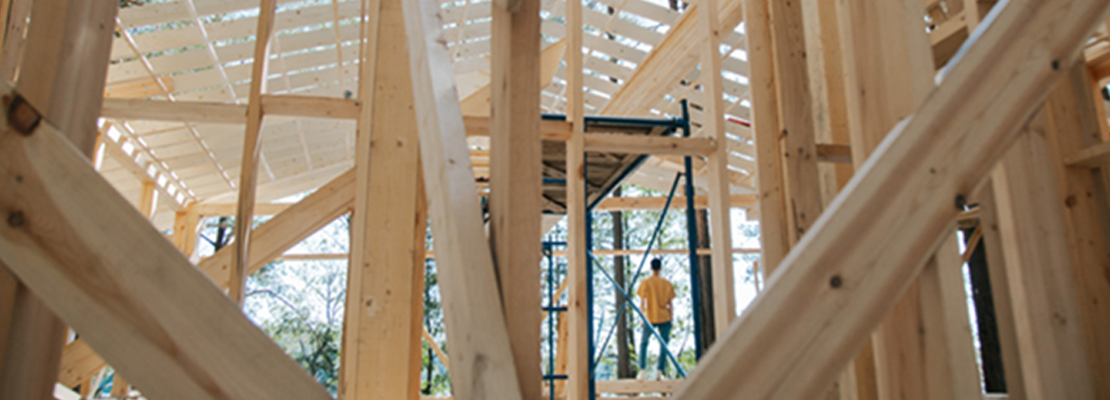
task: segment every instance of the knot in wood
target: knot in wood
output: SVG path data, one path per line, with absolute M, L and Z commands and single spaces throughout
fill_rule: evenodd
M 843 281 L 841 277 L 838 275 L 834 275 L 830 280 L 829 282 L 830 286 L 834 289 L 838 289 L 839 288 L 843 285 Z
M 18 132 L 25 136 L 32 134 L 41 121 L 41 115 L 22 96 L 17 95 L 9 104 L 7 118 L 10 125 Z
M 15 211 L 8 215 L 7 221 L 8 225 L 13 228 L 18 228 L 23 226 L 25 222 L 25 218 L 24 214 L 20 211 Z

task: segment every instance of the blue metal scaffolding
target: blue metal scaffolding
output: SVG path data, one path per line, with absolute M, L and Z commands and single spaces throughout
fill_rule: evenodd
M 632 279 L 622 288 L 611 275 L 600 266 L 593 252 L 592 210 L 614 187 L 604 188 L 602 193 L 591 204 L 587 189 L 586 238 L 587 263 L 586 267 L 587 318 L 590 322 L 587 329 L 588 347 L 589 392 L 591 400 L 596 398 L 595 376 L 596 368 L 615 330 L 616 322 L 611 326 L 596 354 L 595 346 L 602 338 L 594 336 L 593 300 L 594 296 L 594 265 L 623 296 L 623 300 L 616 314 L 616 321 L 623 317 L 626 306 L 634 311 L 655 337 L 662 343 L 661 336 L 651 325 L 642 311 L 628 295 L 638 279 L 658 237 L 678 186 L 680 180 L 685 180 L 686 216 L 688 243 L 689 268 L 694 321 L 695 350 L 696 358 L 700 359 L 703 347 L 701 340 L 702 320 L 698 309 L 702 301 L 698 278 L 700 269 L 697 253 L 697 236 L 693 178 L 692 157 L 686 156 L 684 162 L 685 171 L 676 175 L 663 210 L 652 234 L 646 250 Z M 555 334 L 556 314 L 567 311 L 566 307 L 556 306 L 558 300 L 555 295 L 557 269 L 553 253 L 554 247 L 566 247 L 566 242 L 544 241 L 543 250 L 548 269 L 547 280 L 547 304 L 543 307 L 548 313 L 548 370 L 543 379 L 548 382 L 550 400 L 555 398 L 554 381 L 567 379 L 567 375 L 555 375 Z M 659 119 L 625 118 L 584 116 L 586 128 L 595 123 L 609 126 L 654 127 L 665 127 L 672 134 L 681 129 L 683 137 L 690 137 L 691 131 L 687 100 L 681 100 L 683 118 Z M 676 357 L 662 344 L 660 358 L 666 356 L 674 365 L 681 377 L 686 376 Z M 642 155 L 615 181 L 619 183 L 650 156 Z M 566 120 L 564 115 L 542 114 L 544 120 Z M 597 332 L 601 331 L 604 321 L 599 319 Z M 584 157 L 584 169 L 588 168 L 588 159 Z

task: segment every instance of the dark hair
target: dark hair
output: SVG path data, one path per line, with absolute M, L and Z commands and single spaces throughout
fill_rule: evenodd
M 651 260 L 651 269 L 654 271 L 660 271 L 662 267 L 662 263 L 660 259 L 656 258 Z

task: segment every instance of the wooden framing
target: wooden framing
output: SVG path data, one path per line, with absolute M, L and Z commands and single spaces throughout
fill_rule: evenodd
M 543 210 L 541 120 L 536 111 L 540 105 L 541 88 L 535 83 L 541 80 L 540 21 L 540 1 L 502 1 L 492 5 L 490 109 L 490 152 L 489 241 L 501 294 L 501 303 L 505 316 L 519 386 L 524 399 L 541 398 L 542 364 L 540 340 L 542 319 L 537 310 L 542 306 L 540 265 L 541 259 L 541 214 Z
M 673 398 L 876 400 L 895 399 L 1102 398 L 1110 395 L 1110 332 L 1107 240 L 1110 236 L 1110 126 L 1097 89 L 1110 70 L 1110 41 L 1104 0 L 952 0 L 869 2 L 702 0 L 683 8 L 645 0 L 553 1 L 332 0 L 187 0 L 108 7 L 61 0 L 0 0 L 4 23 L 0 71 L 9 82 L 0 91 L 0 313 L 0 398 L 33 398 L 89 396 L 109 362 L 118 369 L 113 395 L 125 395 L 130 378 L 150 398 L 326 398 L 327 394 L 263 336 L 223 294 L 242 302 L 245 278 L 271 260 L 349 260 L 339 397 L 420 399 L 422 339 L 447 363 L 446 356 L 421 326 L 424 263 L 435 258 L 451 356 L 452 399 L 543 397 L 537 232 L 555 221 L 538 210 L 566 210 L 568 277 L 553 373 L 569 377 L 553 389 L 569 400 L 600 394 L 673 394 Z M 653 155 L 624 180 L 658 190 L 689 155 L 697 169 L 693 207 L 713 210 L 700 255 L 712 255 L 716 343 L 685 381 L 593 382 L 589 282 L 587 195 L 603 189 L 593 160 L 640 160 Z M 961 270 L 953 229 L 974 222 L 988 257 L 1008 394 L 981 394 Z M 693 138 L 586 131 L 585 115 L 673 118 L 687 100 Z M 352 213 L 350 252 L 283 255 L 290 247 L 340 215 Z M 761 294 L 736 322 L 730 261 L 737 254 L 761 254 Z M 199 261 L 200 221 L 211 215 L 237 215 L 236 244 Z M 733 245 L 733 207 L 760 221 L 760 248 Z M 602 198 L 596 210 L 659 210 L 666 198 Z M 642 254 L 643 249 L 597 249 L 595 256 Z M 316 189 L 296 205 L 271 202 Z M 424 251 L 429 215 L 436 249 Z M 66 324 L 80 337 L 61 348 Z M 668 247 L 653 254 L 684 254 L 689 250 Z M 253 230 L 253 216 L 275 215 Z
M 403 1 L 405 28 L 408 39 L 409 60 L 420 139 L 421 155 L 436 251 L 441 255 L 437 264 L 445 307 L 444 312 L 453 363 L 453 393 L 460 398 L 495 398 L 511 400 L 522 398 L 500 298 L 492 259 L 482 224 L 476 192 L 465 144 L 465 129 L 457 98 L 446 45 L 440 40 L 442 23 L 436 0 Z
M 845 190 L 770 279 L 764 292 L 684 385 L 678 398 L 811 398 L 831 382 L 890 308 L 889 304 L 913 278 L 958 213 L 952 200 L 982 180 L 1021 126 L 1023 117 L 1032 113 L 1048 88 L 1062 76 L 1059 60 L 1072 58 L 1106 12 L 1107 5 L 1091 1 L 1048 3 L 1012 1 L 994 15 L 992 23 L 979 33 L 933 92 L 912 117 L 898 125 Z M 1032 54 L 1024 51 L 1036 42 L 1050 51 Z M 895 227 L 906 224 L 920 229 L 897 232 Z M 971 164 L 952 163 L 953 158 L 977 160 Z M 969 135 L 970 121 L 976 121 L 976 135 Z M 764 360 L 757 365 L 746 361 L 754 357 Z M 1044 30 L 1049 24 L 1061 29 Z
M 246 120 L 246 128 L 240 167 L 238 191 L 238 210 L 235 222 L 236 239 L 233 245 L 237 254 L 233 259 L 231 271 L 232 283 L 229 287 L 229 297 L 243 305 L 248 273 L 246 271 L 249 260 L 250 237 L 253 227 L 254 207 L 257 182 L 258 162 L 262 145 L 260 138 L 264 116 L 261 98 L 267 87 L 270 44 L 274 29 L 274 16 L 276 12 L 276 0 L 260 0 L 258 23 L 255 33 L 256 39 L 252 68 L 251 83 Z
M 0 256 L 16 275 L 32 289 L 42 294 L 45 301 L 125 374 L 152 396 L 171 398 L 203 397 L 215 392 L 228 399 L 294 395 L 301 398 L 326 399 L 328 395 L 260 332 L 166 241 L 100 177 L 48 122 L 40 122 L 28 137 L 12 129 L 5 114 L 3 139 L 5 152 L 4 178 L 13 181 L 20 175 L 24 184 L 6 189 L 1 200 L 5 208 L 20 213 L 23 223 L 6 225 L 0 237 Z M 259 363 L 267 367 L 240 371 L 234 376 L 213 371 L 217 366 Z M 192 321 L 212 321 L 205 330 L 192 329 Z M 110 233 L 88 228 L 97 226 L 117 227 Z M 11 99 L 12 91 L 4 87 L 4 95 Z M 58 193 L 57 182 L 68 190 Z M 89 281 L 87 273 L 101 278 Z M 42 240 L 48 236 L 65 240 Z
M 362 76 L 367 78 L 359 84 L 359 97 L 365 105 L 358 124 L 355 203 L 351 226 L 351 243 L 344 329 L 342 396 L 346 399 L 420 399 L 421 337 L 423 317 L 424 256 L 427 219 L 411 79 L 408 65 L 390 57 L 407 58 L 406 42 L 394 39 L 405 35 L 401 0 L 383 0 L 374 3 L 365 46 Z
M 571 123 L 572 131 L 566 145 L 566 160 L 567 222 L 567 274 L 565 280 L 568 286 L 568 310 L 561 319 L 567 319 L 566 331 L 559 330 L 567 335 L 567 342 L 559 344 L 564 350 L 566 362 L 565 372 L 567 376 L 565 392 L 568 400 L 587 400 L 591 391 L 589 366 L 593 356 L 589 344 L 589 327 L 592 322 L 589 318 L 587 291 L 587 270 L 589 262 L 586 252 L 586 214 L 585 147 L 584 96 L 583 83 L 584 75 L 582 71 L 584 58 L 581 51 L 583 44 L 583 7 L 579 0 L 566 1 L 566 19 L 568 48 L 566 58 L 567 72 L 566 77 L 567 121 Z

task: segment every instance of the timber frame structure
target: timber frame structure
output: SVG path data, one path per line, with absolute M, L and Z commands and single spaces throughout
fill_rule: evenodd
M 670 0 L 443 0 L 0 0 L 4 28 L 0 52 L 0 383 L 0 399 L 87 398 L 90 378 L 109 365 L 118 372 L 111 396 L 159 399 L 326 399 L 334 398 L 242 314 L 246 278 L 305 238 L 342 215 L 350 215 L 350 254 L 303 256 L 349 260 L 338 399 L 420 399 L 421 345 L 425 339 L 450 366 L 453 399 L 591 399 L 616 395 L 642 398 L 891 400 L 898 399 L 1110 399 L 1110 91 L 1110 0 Z M 708 210 L 707 239 L 690 223 L 690 273 L 712 275 L 711 295 L 699 301 L 712 311 L 708 350 L 683 379 L 595 381 L 591 258 L 642 250 L 592 251 L 588 221 L 593 210 L 663 209 Z M 421 326 L 424 262 L 436 258 L 449 347 L 445 353 Z M 735 254 L 759 252 L 762 293 L 743 311 L 735 309 Z M 200 222 L 218 216 L 235 216 L 235 243 L 202 260 L 196 252 Z M 559 372 L 541 365 L 542 306 L 560 316 Z M 760 222 L 760 249 L 733 248 L 734 209 Z M 566 258 L 565 299 L 541 285 L 541 266 L 558 256 Z M 669 198 L 609 197 L 609 189 L 623 181 L 672 194 Z M 565 216 L 567 239 L 557 252 L 540 238 Z M 674 197 L 674 175 L 684 174 L 682 196 Z M 293 205 L 274 201 L 310 191 Z M 274 215 L 255 227 L 255 215 Z M 435 249 L 425 243 L 429 224 Z

